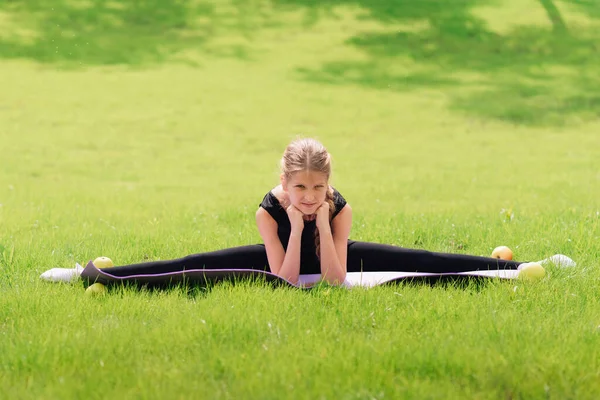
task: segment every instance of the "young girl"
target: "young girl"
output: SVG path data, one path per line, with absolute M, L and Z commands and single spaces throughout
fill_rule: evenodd
M 322 279 L 331 284 L 344 283 L 347 272 L 399 271 L 435 273 L 506 269 L 517 269 L 520 263 L 492 258 L 457 254 L 437 253 L 382 244 L 353 241 L 349 239 L 352 222 L 352 209 L 340 193 L 329 184 L 331 169 L 331 156 L 320 142 L 313 139 L 298 139 L 288 145 L 281 160 L 280 184 L 266 194 L 256 213 L 256 223 L 264 244 L 244 246 L 197 254 L 174 260 L 151 262 L 110 268 L 109 274 L 120 277 L 166 274 L 176 272 L 203 269 L 251 269 L 268 271 L 294 284 L 298 283 L 300 274 L 320 274 Z M 48 280 L 64 280 L 56 273 Z

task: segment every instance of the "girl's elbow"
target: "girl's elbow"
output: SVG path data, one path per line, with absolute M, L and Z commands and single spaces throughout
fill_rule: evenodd
M 325 277 L 325 280 L 328 284 L 336 286 L 340 286 L 341 285 L 345 282 L 346 278 L 346 272 L 341 272 L 343 273 L 333 275 L 329 275 Z
M 299 281 L 299 275 L 297 274 L 292 274 L 280 273 L 283 271 L 277 271 L 279 272 L 274 275 L 276 275 L 288 282 L 294 285 L 298 285 Z
M 288 277 L 286 280 L 290 283 L 294 285 L 298 285 L 299 283 L 299 277 L 297 276 L 291 276 L 293 277 Z

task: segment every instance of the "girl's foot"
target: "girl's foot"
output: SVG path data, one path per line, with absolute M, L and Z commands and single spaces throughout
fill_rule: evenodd
M 76 268 L 53 268 L 44 272 L 40 275 L 40 279 L 52 282 L 71 282 L 79 279 L 80 275 L 84 268 L 80 264 L 76 263 Z
M 565 255 L 557 254 L 543 260 L 537 262 L 544 266 L 550 265 L 554 265 L 560 267 L 576 267 L 576 262 L 570 258 Z

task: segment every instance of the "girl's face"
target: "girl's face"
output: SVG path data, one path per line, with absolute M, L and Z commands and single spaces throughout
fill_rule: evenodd
M 327 175 L 321 172 L 311 171 L 299 171 L 292 174 L 289 180 L 282 176 L 282 186 L 285 192 L 288 194 L 290 203 L 305 215 L 310 215 L 315 214 L 317 210 L 325 201 L 328 188 L 328 182 Z

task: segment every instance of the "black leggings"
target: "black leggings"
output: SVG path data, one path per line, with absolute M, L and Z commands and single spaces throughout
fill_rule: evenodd
M 439 253 L 376 243 L 360 242 L 348 240 L 347 272 L 395 271 L 440 273 L 449 272 L 460 272 L 480 270 L 517 269 L 519 262 L 502 260 L 491 258 L 459 254 Z M 179 259 L 135 264 L 110 269 L 111 274 L 117 276 L 124 276 L 146 274 L 157 274 L 196 269 L 252 269 L 269 271 L 268 261 L 264 244 L 256 244 L 191 255 Z

